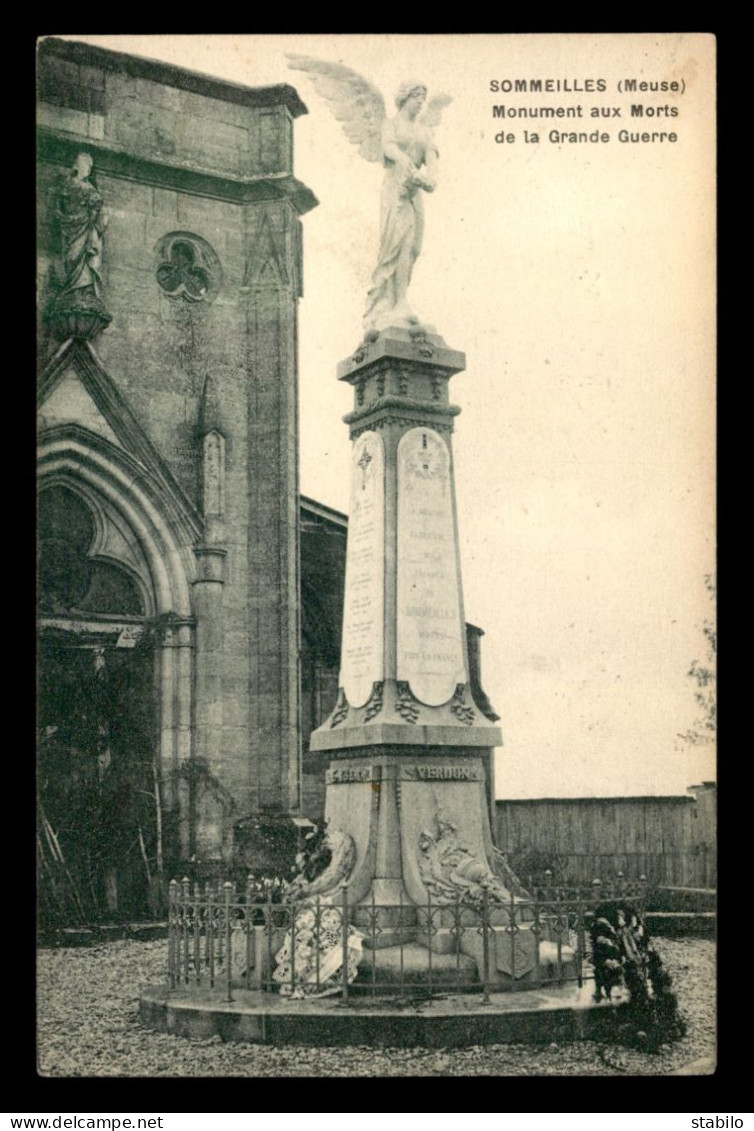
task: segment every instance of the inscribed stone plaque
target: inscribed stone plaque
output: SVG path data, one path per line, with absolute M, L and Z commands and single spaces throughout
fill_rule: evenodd
M 448 766 L 411 765 L 399 767 L 399 781 L 470 781 L 474 782 L 483 780 L 483 773 L 479 767 L 463 766 Z
M 440 436 L 428 428 L 415 428 L 405 434 L 398 444 L 397 627 L 397 680 L 408 682 L 415 697 L 428 705 L 439 705 L 451 699 L 457 684 L 467 683 L 465 664 L 459 576 L 454 525 L 449 450 Z
M 381 767 L 369 765 L 354 767 L 341 767 L 337 766 L 329 768 L 326 772 L 326 785 L 338 784 L 371 783 L 381 781 Z
M 366 431 L 354 443 L 352 453 L 350 510 L 347 547 L 342 653 L 340 681 L 348 701 L 353 706 L 361 706 L 369 699 L 373 683 L 384 678 L 383 638 L 384 632 L 384 448 L 382 439 L 375 431 Z

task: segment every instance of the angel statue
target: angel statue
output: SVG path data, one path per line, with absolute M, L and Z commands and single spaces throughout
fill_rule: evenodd
M 382 161 L 385 171 L 381 197 L 380 246 L 364 316 L 364 328 L 368 337 L 389 326 L 418 329 L 421 324 L 408 304 L 407 293 L 414 265 L 421 251 L 424 222 L 422 192 L 432 192 L 436 186 L 438 153 L 433 136 L 434 128 L 439 124 L 442 110 L 451 100 L 448 95 L 440 94 L 427 101 L 427 89 L 422 83 L 410 81 L 402 84 L 395 97 L 397 115 L 388 119 L 382 94 L 367 80 L 346 66 L 299 55 L 288 55 L 291 67 L 305 72 L 343 126 L 346 135 L 368 161 Z

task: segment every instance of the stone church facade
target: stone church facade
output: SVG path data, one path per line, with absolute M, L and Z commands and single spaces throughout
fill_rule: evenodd
M 135 790 L 147 797 L 146 811 L 109 840 L 134 839 L 147 870 L 158 854 L 152 811 L 160 806 L 162 862 L 231 859 L 235 823 L 248 815 L 302 812 L 302 707 L 306 734 L 331 710 L 335 693 L 345 530 L 345 517 L 298 495 L 297 306 L 302 294 L 302 218 L 318 201 L 293 174 L 293 124 L 307 110 L 290 85 L 251 89 L 78 43 L 46 39 L 39 47 L 39 349 L 40 696 L 41 764 L 55 818 L 44 813 L 62 849 L 86 820 L 117 821 Z M 103 870 L 107 901 L 117 907 L 117 851 Z M 95 799 L 85 812 L 79 801 L 87 790 Z M 109 806 L 100 798 L 112 776 Z M 128 760 L 143 766 L 135 777 Z
M 346 534 L 346 517 L 299 494 L 297 308 L 302 295 L 302 218 L 318 201 L 293 172 L 294 121 L 307 110 L 290 85 L 249 88 L 84 44 L 48 38 L 38 52 L 39 280 L 39 745 L 40 865 L 53 916 L 74 904 L 80 917 L 153 911 L 168 876 L 280 862 L 264 855 L 271 844 L 288 845 L 297 820 L 322 814 L 325 765 L 307 750 L 310 733 L 330 714 L 337 695 Z M 472 681 L 481 700 L 477 660 L 480 631 L 468 625 Z

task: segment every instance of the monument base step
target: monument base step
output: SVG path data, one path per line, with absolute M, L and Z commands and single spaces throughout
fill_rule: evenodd
M 493 993 L 487 1005 L 480 994 L 449 994 L 419 1001 L 414 998 L 347 998 L 292 999 L 252 990 L 233 989 L 234 1001 L 226 1002 L 221 989 L 192 993 L 185 989 L 169 991 L 163 986 L 144 991 L 139 1003 L 140 1019 L 147 1028 L 180 1036 L 206 1039 L 218 1035 L 224 1040 L 280 1045 L 400 1047 L 452 1047 L 513 1042 L 549 1043 L 585 1039 L 606 1040 L 614 1033 L 618 1019 L 616 1012 L 625 1008 L 624 1002 L 593 1002 L 593 982 L 579 987 L 573 984 L 514 993 Z
M 391 993 L 395 993 L 405 987 L 407 992 L 417 990 L 441 987 L 469 992 L 480 988 L 476 961 L 463 954 L 430 954 L 426 948 L 416 943 L 409 943 L 403 946 L 386 947 L 374 950 L 364 949 L 360 960 L 358 977 L 353 986 L 354 990 L 369 990 L 372 986 Z

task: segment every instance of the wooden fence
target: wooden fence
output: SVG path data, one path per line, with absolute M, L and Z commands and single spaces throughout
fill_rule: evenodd
M 716 887 L 716 790 L 713 782 L 691 788 L 686 796 L 509 800 L 496 802 L 496 842 L 523 879 L 528 871 L 540 871 L 546 867 L 574 882 L 585 883 L 596 877 L 610 877 L 620 870 L 631 879 L 643 874 L 654 884 L 707 888 Z

